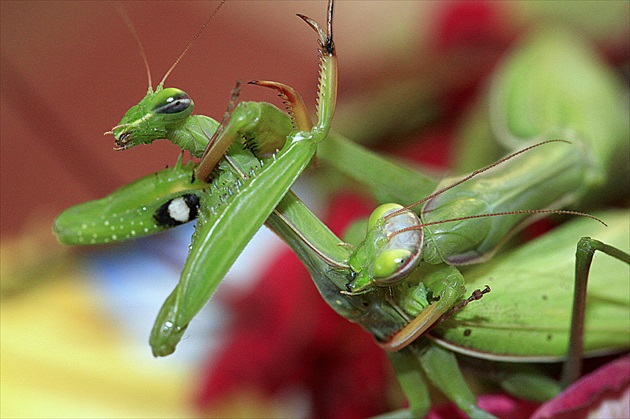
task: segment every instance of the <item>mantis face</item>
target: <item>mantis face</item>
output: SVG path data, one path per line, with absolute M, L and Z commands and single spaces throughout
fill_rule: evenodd
M 411 211 L 398 204 L 382 204 L 371 215 L 368 222 L 368 230 L 365 240 L 359 245 L 351 256 L 348 262 L 353 274 L 353 278 L 347 286 L 348 294 L 358 294 L 368 292 L 374 286 L 387 286 L 400 280 L 410 273 L 417 265 L 421 258 L 423 235 L 420 218 Z
M 159 85 L 155 92 L 149 91 L 145 97 L 136 105 L 129 109 L 118 125 L 108 132 L 114 134 L 116 145 L 115 150 L 123 150 L 141 144 L 149 144 L 154 140 L 166 138 L 168 132 L 184 124 L 187 119 L 191 114 L 194 107 L 192 99 L 182 90 L 175 88 L 163 88 Z

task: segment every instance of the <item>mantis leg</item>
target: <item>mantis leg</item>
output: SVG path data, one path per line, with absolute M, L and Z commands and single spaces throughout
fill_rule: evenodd
M 425 417 L 431 406 L 431 401 L 427 384 L 426 379 L 418 363 L 418 360 L 410 350 L 404 350 L 402 351 L 389 353 L 388 355 L 396 373 L 396 376 L 409 402 L 410 413 L 409 417 Z
M 256 154 L 266 154 L 275 152 L 283 147 L 291 128 L 277 109 L 262 103 L 242 102 L 235 107 L 234 103 L 238 94 L 238 85 L 233 91 L 229 106 L 221 125 L 214 133 L 210 139 L 199 166 L 196 171 L 197 177 L 202 180 L 207 180 L 219 161 L 226 153 L 230 145 L 236 140 L 243 138 Z M 271 88 L 278 91 L 293 121 L 293 128 L 302 131 L 308 131 L 312 129 L 312 124 L 301 96 L 292 88 L 282 83 L 269 81 L 253 81 L 249 83 Z
M 326 30 L 322 28 L 312 19 L 303 15 L 297 15 L 319 34 L 320 67 L 317 109 L 318 121 L 316 125 L 312 126 L 301 97 L 290 87 L 277 82 L 258 81 L 253 83 L 259 85 L 272 88 L 279 91 L 281 96 L 289 108 L 289 112 L 298 130 L 305 133 L 298 138 L 312 141 L 316 144 L 320 143 L 328 134 L 336 103 L 337 87 L 337 59 L 332 34 L 333 1 L 329 1 L 327 25 Z M 198 178 L 205 181 L 209 178 L 212 171 L 221 158 L 235 139 L 246 132 L 254 132 L 262 134 L 253 144 L 256 148 L 260 148 L 263 153 L 271 153 L 283 147 L 285 138 L 290 131 L 278 136 L 277 128 L 266 119 L 264 128 L 258 127 L 254 130 L 247 124 L 256 124 L 257 118 L 253 118 L 246 110 L 247 103 L 240 103 L 234 110 L 233 114 L 229 117 L 232 104 L 228 109 L 228 115 L 225 121 L 212 137 L 196 172 Z M 273 130 L 273 135 L 265 136 L 265 128 Z M 237 93 L 233 93 L 231 103 L 235 100 Z
M 586 308 L 586 296 L 588 277 L 593 257 L 596 251 L 600 251 L 621 261 L 630 264 L 630 254 L 624 252 L 616 248 L 589 237 L 583 237 L 578 243 L 576 252 L 575 271 L 575 283 L 571 327 L 572 333 L 570 334 L 568 355 L 564 365 L 562 376 L 562 384 L 566 387 L 578 379 L 581 374 L 581 367 L 583 347 L 584 324 L 584 320 Z
M 277 82 L 269 81 L 255 80 L 248 83 L 273 89 L 278 91 L 279 95 L 286 107 L 287 111 L 291 117 L 297 130 L 304 131 L 310 131 L 313 126 L 306 107 L 301 97 L 297 91 L 291 87 L 285 84 Z
M 476 397 L 470 389 L 463 376 L 454 353 L 427 341 L 422 345 L 417 344 L 410 347 L 417 355 L 421 365 L 424 371 L 434 384 L 438 388 L 451 400 L 470 417 L 481 418 L 494 418 L 496 417 L 478 407 L 476 403 Z
M 201 180 L 207 181 L 215 167 L 234 141 L 241 141 L 256 154 L 269 154 L 282 149 L 286 141 L 286 136 L 292 131 L 292 126 L 285 114 L 269 103 L 240 102 L 231 112 L 230 106 L 222 124 L 215 132 L 210 139 L 208 146 L 196 171 L 196 177 Z

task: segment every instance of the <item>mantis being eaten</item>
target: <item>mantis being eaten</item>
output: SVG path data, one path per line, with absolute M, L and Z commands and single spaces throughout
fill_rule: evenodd
M 582 352 L 624 351 L 629 347 L 628 301 L 613 290 L 629 281 L 595 274 L 588 293 L 611 287 L 616 298 L 597 302 L 601 315 L 587 312 L 584 339 L 568 343 L 571 327 L 582 328 L 588 261 L 597 249 L 629 264 L 630 256 L 617 248 L 627 244 L 627 213 L 601 213 L 596 217 L 563 208 L 584 197 L 603 176 L 610 148 L 591 144 L 587 130 L 573 135 L 571 121 L 550 119 L 549 126 L 539 126 L 506 157 L 467 176 L 438 183 L 420 173 L 401 167 L 329 131 L 336 103 L 337 79 L 336 51 L 333 36 L 333 0 L 328 1 L 327 24 L 323 27 L 304 15 L 297 15 L 318 33 L 320 62 L 316 124 L 312 123 L 302 99 L 292 87 L 268 80 L 250 83 L 277 90 L 288 110 L 288 115 L 269 103 L 237 102 L 235 92 L 222 123 L 201 115 L 192 115 L 193 101 L 183 90 L 163 87 L 167 75 L 110 131 L 119 150 L 161 139 L 169 140 L 201 161 L 184 163 L 181 155 L 175 166 L 137 180 L 102 199 L 70 207 L 55 220 L 54 230 L 61 243 L 78 245 L 115 242 L 151 234 L 198 218 L 187 260 L 179 282 L 159 312 L 149 341 L 155 356 L 172 354 L 191 320 L 208 301 L 239 254 L 264 223 L 288 243 L 308 269 L 324 300 L 343 317 L 361 324 L 387 350 L 410 402 L 410 416 L 424 416 L 430 406 L 424 375 L 469 415 L 490 417 L 476 406 L 475 398 L 462 377 L 454 352 L 502 363 L 562 360 L 570 352 L 565 384 L 575 379 Z M 359 173 L 354 177 L 372 190 L 382 187 L 376 173 L 386 173 L 408 191 L 405 199 L 427 197 L 409 206 L 387 203 L 377 208 L 368 221 L 365 238 L 338 239 L 289 189 L 308 166 L 316 153 L 324 163 L 347 173 L 346 157 L 374 174 Z M 527 224 L 548 213 L 586 216 L 560 231 L 495 258 L 497 249 Z M 573 317 L 557 314 L 557 307 L 566 311 L 574 304 L 570 290 L 573 274 L 566 262 L 566 247 L 574 248 L 580 234 L 601 238 L 610 245 L 585 237 L 586 252 L 578 257 L 576 286 L 580 291 Z M 561 261 L 527 279 L 523 260 L 535 260 L 536 251 Z M 518 378 L 538 376 L 526 365 L 510 373 L 512 392 L 523 394 Z M 534 295 L 527 308 L 515 308 L 518 298 L 508 292 L 515 281 L 526 284 L 521 296 Z M 520 322 L 503 323 L 517 310 L 540 312 L 549 309 L 548 314 Z M 553 397 L 560 387 L 541 377 L 546 386 L 539 398 Z M 504 122 L 498 115 L 511 115 L 516 111 L 502 108 L 494 113 L 496 126 Z M 613 228 L 609 234 L 601 225 L 585 217 L 605 219 Z M 612 259 L 602 262 L 615 271 L 620 263 Z M 458 265 L 478 264 L 477 268 L 459 272 Z M 555 292 L 547 281 L 564 284 Z M 603 327 L 601 321 L 615 317 L 616 321 Z M 511 125 L 503 123 L 504 131 L 515 132 Z M 510 90 L 505 81 L 497 90 Z M 411 207 L 424 204 L 416 214 Z

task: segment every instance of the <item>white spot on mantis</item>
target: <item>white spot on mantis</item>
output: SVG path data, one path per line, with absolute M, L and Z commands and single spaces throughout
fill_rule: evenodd
M 168 206 L 168 213 L 171 218 L 176 221 L 183 223 L 190 221 L 190 209 L 183 197 L 173 199 Z
M 112 235 L 112 240 L 117 240 L 117 235 L 115 234 Z
M 110 223 L 107 219 L 104 223 L 105 226 L 108 226 Z

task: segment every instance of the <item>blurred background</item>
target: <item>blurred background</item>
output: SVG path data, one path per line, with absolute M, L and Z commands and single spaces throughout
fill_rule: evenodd
M 251 300 L 243 300 L 274 268 L 275 255 L 287 252 L 269 231 L 261 233 L 222 286 L 217 299 L 195 323 L 173 357 L 153 360 L 146 342 L 155 313 L 176 282 L 193 228 L 187 225 L 156 237 L 117 246 L 74 249 L 62 248 L 51 234 L 52 219 L 68 206 L 103 196 L 124 184 L 174 163 L 179 149 L 164 141 L 122 152 L 113 152 L 113 138 L 101 135 L 116 125 L 126 110 L 142 98 L 148 86 L 138 47 L 115 7 L 122 6 L 134 24 L 147 54 L 156 85 L 218 2 L 41 2 L 1 1 L 1 136 L 2 334 L 1 411 L 3 417 L 83 417 L 291 416 L 328 415 L 336 410 L 334 400 L 324 411 L 312 406 L 327 399 L 314 387 L 341 383 L 315 376 L 313 371 L 289 372 L 273 381 L 245 375 L 239 388 L 233 369 L 221 376 L 215 367 L 230 358 L 250 374 L 267 370 L 247 361 L 252 356 L 242 344 L 236 355 L 234 307 L 252 307 Z M 603 58 L 627 78 L 628 72 L 628 3 L 622 2 L 492 2 L 337 1 L 334 33 L 340 62 L 340 104 L 334 127 L 351 138 L 401 156 L 441 169 L 449 167 L 448 146 L 463 112 L 486 87 L 487 77 L 503 54 L 529 29 L 548 21 L 568 26 L 595 43 Z M 314 110 L 317 64 L 315 34 L 294 14 L 302 13 L 324 23 L 325 1 L 227 1 L 165 84 L 183 89 L 195 100 L 196 112 L 221 119 L 236 80 L 269 79 L 285 82 L 300 91 L 309 107 Z M 370 375 L 388 395 L 386 403 L 346 412 L 351 416 L 377 414 L 401 403 L 381 352 L 373 352 L 376 367 Z M 245 86 L 239 99 L 279 102 L 272 91 Z M 305 195 L 324 215 L 329 204 L 325 193 L 305 185 Z M 350 361 L 337 359 L 321 369 L 333 375 L 356 375 L 358 370 L 343 371 Z M 309 353 L 335 349 L 320 330 Z M 306 277 L 303 290 L 287 288 L 308 298 L 319 298 Z M 283 302 L 270 294 L 257 308 L 265 310 Z M 222 388 L 236 391 L 219 397 L 211 389 Z

